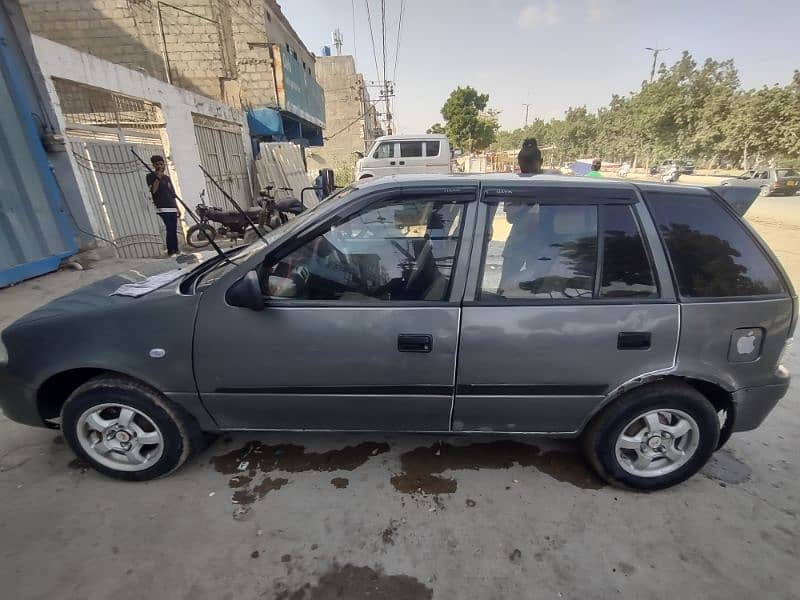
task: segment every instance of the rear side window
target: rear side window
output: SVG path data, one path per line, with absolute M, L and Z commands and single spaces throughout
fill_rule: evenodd
M 438 156 L 440 149 L 440 141 L 426 141 L 426 156 L 431 157 Z
M 671 259 L 681 296 L 688 298 L 740 297 L 770 295 L 784 293 L 783 285 L 773 266 L 742 225 L 710 195 L 698 195 L 651 192 L 647 194 L 647 202 Z
M 418 157 L 422 157 L 422 142 L 399 142 L 400 150 L 400 158 Z
M 629 205 L 609 205 L 603 207 L 603 258 L 600 296 L 607 298 L 642 298 L 657 297 L 658 293 L 648 255 L 637 223 Z

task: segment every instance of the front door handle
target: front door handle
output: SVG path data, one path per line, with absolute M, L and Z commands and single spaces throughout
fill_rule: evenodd
M 648 350 L 651 346 L 651 332 L 620 332 L 618 335 L 618 349 L 623 350 Z
M 431 335 L 425 334 L 399 334 L 397 341 L 397 349 L 401 352 L 428 353 L 432 352 L 432 345 L 433 339 Z
M 390 163 L 388 163 L 392 166 L 395 166 L 396 162 L 394 161 L 390 161 Z

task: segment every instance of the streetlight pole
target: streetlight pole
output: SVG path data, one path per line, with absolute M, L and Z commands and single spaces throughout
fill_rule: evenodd
M 528 124 L 529 113 L 529 109 L 531 105 L 530 103 L 522 103 L 525 108 L 525 128 L 527 128 Z
M 646 47 L 645 50 L 652 52 L 653 56 L 650 78 L 651 84 L 654 80 L 657 63 L 658 55 L 662 52 L 669 51 L 671 48 L 664 48 Z

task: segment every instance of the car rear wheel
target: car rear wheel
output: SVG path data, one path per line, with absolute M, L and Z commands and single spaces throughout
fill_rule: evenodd
M 151 388 L 137 381 L 117 376 L 101 376 L 91 380 L 74 391 L 62 407 L 62 433 L 75 454 L 89 463 L 99 472 L 118 479 L 142 481 L 166 475 L 181 466 L 191 454 L 204 446 L 204 437 L 195 420 L 182 409 Z
M 761 186 L 759 192 L 759 196 L 761 197 L 765 197 L 769 195 L 770 191 L 768 186 Z
M 689 478 L 703 466 L 717 448 L 720 433 L 718 416 L 713 406 L 701 393 L 687 385 L 679 383 L 659 383 L 633 390 L 617 399 L 595 418 L 584 434 L 584 450 L 588 459 L 603 479 L 617 486 L 644 491 L 658 490 L 675 485 Z

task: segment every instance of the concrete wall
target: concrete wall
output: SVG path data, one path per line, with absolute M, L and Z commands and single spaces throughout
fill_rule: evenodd
M 285 50 L 287 42 L 290 49 L 297 53 L 298 59 L 306 64 L 308 72 L 313 75 L 315 74 L 315 62 L 317 59 L 312 52 L 310 52 L 286 18 L 283 14 L 279 5 L 275 0 L 264 0 L 264 21 L 268 38 L 271 43 L 279 43 Z
M 324 147 L 316 147 L 307 151 L 309 172 L 315 174 L 321 168 L 331 168 L 338 172 L 352 168 L 357 158 L 354 152 L 365 152 L 366 141 L 376 134 L 373 116 L 375 112 L 369 110 L 371 105 L 363 76 L 357 72 L 354 57 L 347 55 L 316 58 L 317 79 L 325 92 L 326 108 L 326 138 Z
M 198 167 L 201 161 L 195 136 L 192 115 L 194 113 L 242 125 L 242 139 L 248 163 L 253 164 L 246 119 L 244 113 L 223 103 L 168 84 L 144 73 L 123 67 L 37 36 L 33 36 L 34 47 L 42 71 L 46 79 L 49 96 L 57 111 L 60 128 L 65 129 L 66 125 L 59 109 L 59 101 L 52 81 L 53 77 L 62 78 L 146 100 L 159 104 L 165 120 L 167 158 L 177 191 L 187 204 L 194 206 L 199 201 L 200 193 L 205 187 L 205 179 Z

